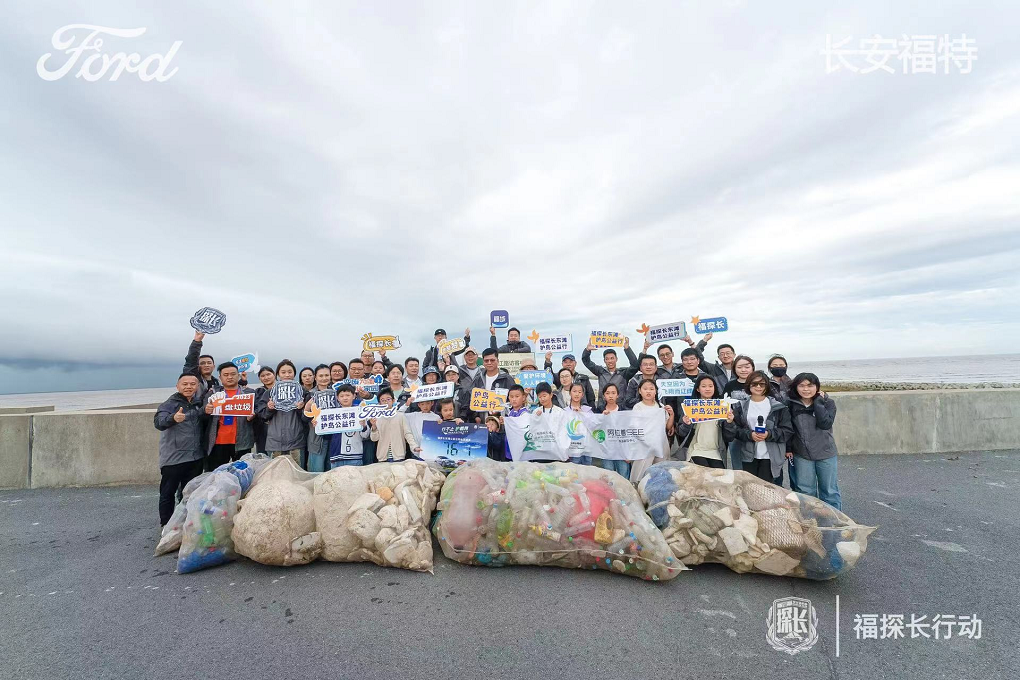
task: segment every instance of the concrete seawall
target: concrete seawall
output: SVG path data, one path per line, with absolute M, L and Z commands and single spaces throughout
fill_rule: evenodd
M 158 482 L 158 433 L 152 425 L 153 409 L 134 409 L 94 411 L 52 412 L 0 415 L 0 488 L 11 489 Z M 840 454 L 937 454 L 953 452 L 1020 449 L 1020 389 L 987 390 L 926 390 L 891 392 L 849 392 L 832 394 L 839 408 L 834 430 Z

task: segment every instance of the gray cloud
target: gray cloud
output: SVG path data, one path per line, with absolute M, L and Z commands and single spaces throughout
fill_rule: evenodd
M 938 12 L 873 2 L 844 7 L 763 4 L 596 6 L 587 3 L 397 6 L 338 3 L 303 14 L 288 7 L 188 3 L 142 10 L 111 3 L 15 6 L 0 32 L 0 82 L 11 95 L 0 114 L 0 309 L 0 364 L 8 366 L 0 392 L 36 389 L 43 368 L 94 376 L 102 366 L 177 366 L 191 334 L 186 319 L 202 305 L 226 310 L 228 329 L 206 344 L 218 357 L 258 349 L 266 360 L 284 356 L 350 359 L 365 332 L 402 334 L 408 353 L 421 354 L 436 325 L 457 333 L 470 325 L 476 344 L 486 344 L 488 310 L 505 307 L 520 327 L 572 331 L 577 339 L 596 325 L 630 331 L 643 324 L 726 314 L 734 329 L 727 338 L 745 351 L 822 358 L 943 354 L 946 324 L 969 319 L 959 352 L 999 351 L 1020 339 L 1015 313 L 1020 171 L 1020 61 L 1012 47 L 1016 8 L 939 8 Z M 166 83 L 41 81 L 33 68 L 57 28 L 74 21 L 149 29 L 143 37 L 106 46 L 150 54 L 182 39 L 177 75 Z M 824 35 L 893 35 L 915 30 L 976 36 L 980 56 L 973 75 L 929 76 L 824 74 Z

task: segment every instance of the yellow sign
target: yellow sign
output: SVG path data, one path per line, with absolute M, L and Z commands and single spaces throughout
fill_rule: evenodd
M 488 390 L 481 388 L 472 388 L 470 403 L 469 409 L 473 411 L 480 411 L 497 412 L 502 410 L 507 402 L 504 395 L 492 390 Z
M 466 344 L 463 338 L 454 338 L 440 341 L 437 346 L 437 349 L 440 356 L 444 356 L 452 354 L 466 348 Z
M 370 333 L 366 333 L 362 338 L 363 342 L 363 349 L 369 351 L 378 351 L 383 350 L 387 351 L 397 349 L 401 347 L 399 336 L 393 335 L 374 336 Z
M 589 344 L 596 348 L 610 348 L 623 347 L 627 338 L 621 333 L 613 331 L 609 331 L 591 330 L 589 338 Z
M 500 353 L 498 360 L 498 366 L 512 375 L 515 375 L 520 372 L 522 364 L 527 363 L 535 364 L 535 353 Z
M 697 400 L 685 400 L 682 405 L 684 414 L 689 418 L 692 423 L 714 420 L 721 420 L 726 419 L 729 412 L 729 405 L 727 401 L 716 399 L 699 399 Z

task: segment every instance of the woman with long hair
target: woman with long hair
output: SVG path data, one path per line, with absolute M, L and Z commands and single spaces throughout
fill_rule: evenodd
M 837 451 L 832 429 L 836 414 L 836 404 L 821 389 L 819 378 L 813 373 L 799 373 L 790 383 L 788 404 L 794 432 L 792 438 L 788 443 L 787 457 L 791 459 L 790 470 L 791 487 L 797 492 L 816 497 L 841 511 L 841 500 L 837 479 Z

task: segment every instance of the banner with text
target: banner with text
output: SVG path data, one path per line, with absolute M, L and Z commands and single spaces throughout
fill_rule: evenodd
M 701 422 L 712 420 L 722 420 L 726 419 L 729 412 L 729 403 L 723 399 L 696 399 L 684 401 L 682 405 L 684 414 L 690 419 L 692 423 Z
M 543 354 L 547 352 L 560 353 L 568 353 L 573 351 L 572 344 L 572 336 L 568 333 L 540 333 L 537 338 L 536 345 L 536 354 Z
M 427 421 L 422 424 L 421 452 L 417 455 L 425 461 L 436 461 L 448 467 L 472 460 L 487 457 L 488 439 L 488 429 L 483 425 L 463 423 L 459 425 L 453 422 L 437 422 Z
M 504 426 L 513 460 L 555 459 L 562 460 L 582 455 L 611 460 L 640 460 L 650 457 L 668 457 L 668 443 L 665 431 L 666 416 L 663 409 L 635 411 L 617 411 L 607 414 L 581 413 L 567 410 L 540 416 L 532 414 L 504 418 Z
M 503 369 L 512 375 L 516 375 L 520 372 L 522 364 L 529 362 L 535 365 L 535 353 L 501 353 L 498 358 L 498 364 L 499 368 Z
M 254 393 L 238 393 L 232 396 L 227 396 L 225 392 L 221 391 L 211 395 L 210 400 L 214 408 L 212 415 L 219 416 L 241 416 L 246 417 L 254 414 Z
M 469 410 L 474 411 L 480 411 L 497 412 L 502 410 L 506 403 L 506 395 L 496 390 L 488 390 L 481 388 L 473 388 L 471 393 Z
M 411 398 L 412 402 L 433 401 L 452 397 L 454 393 L 455 383 L 451 382 L 441 382 L 443 383 L 426 384 L 422 384 L 416 387 L 411 390 Z
M 622 333 L 614 331 L 592 330 L 589 336 L 589 343 L 595 348 L 621 348 L 625 345 L 626 338 Z

